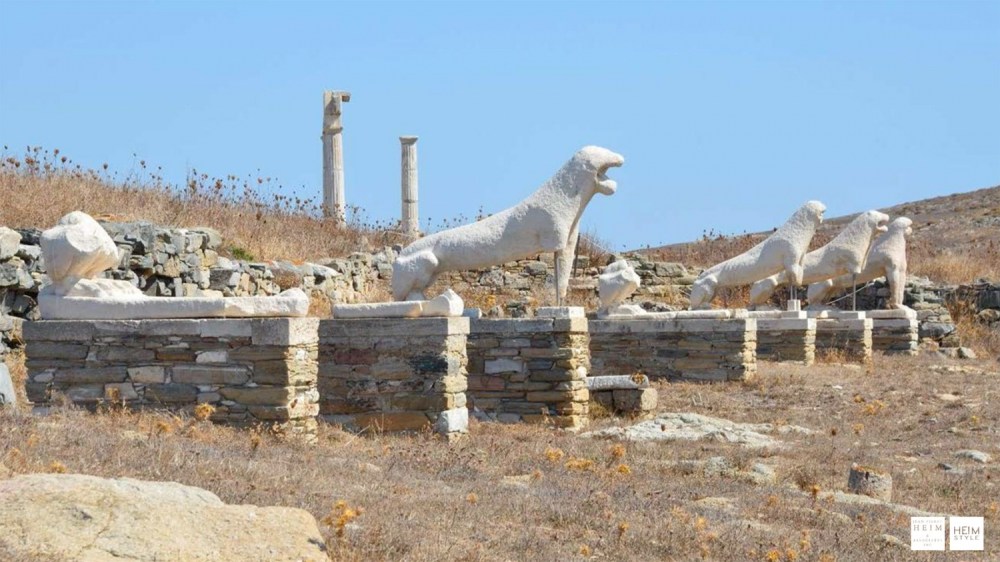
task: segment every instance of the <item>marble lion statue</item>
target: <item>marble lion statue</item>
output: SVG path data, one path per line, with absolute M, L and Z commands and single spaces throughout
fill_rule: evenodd
M 541 252 L 555 253 L 556 301 L 558 305 L 565 298 L 579 234 L 579 222 L 585 208 L 595 194 L 612 195 L 618 185 L 606 175 L 609 168 L 623 166 L 624 157 L 602 147 L 588 146 L 578 151 L 561 169 L 530 196 L 517 205 L 477 222 L 427 236 L 416 241 L 403 249 L 393 264 L 392 291 L 395 300 L 423 300 L 424 291 L 443 272 L 487 267 L 526 258 Z
M 809 201 L 801 207 L 780 227 L 766 239 L 746 252 L 716 265 L 704 271 L 694 282 L 690 298 L 691 309 L 708 308 L 718 288 L 747 285 L 771 275 L 781 272 L 787 275 L 789 279 L 798 280 L 802 274 L 801 262 L 815 233 L 817 226 L 821 224 L 826 207 L 820 201 Z
M 890 296 L 886 306 L 891 309 L 908 309 L 903 303 L 903 294 L 905 286 L 907 270 L 906 247 L 906 237 L 912 234 L 912 220 L 905 217 L 897 217 L 888 226 L 888 231 L 878 236 L 875 240 L 868 254 L 864 268 L 856 278 L 850 274 L 810 284 L 808 288 L 808 299 L 810 308 L 820 307 L 825 305 L 834 291 L 851 288 L 857 283 L 866 283 L 885 276 L 890 288 Z
M 857 275 L 862 272 L 868 252 L 874 238 L 880 233 L 886 232 L 889 216 L 878 211 L 872 210 L 860 214 L 847 225 L 836 237 L 823 247 L 808 253 L 802 258 L 802 275 L 797 279 L 781 273 L 761 279 L 752 285 L 750 293 L 750 307 L 764 305 L 779 286 L 790 283 L 794 286 L 809 284 L 843 275 Z

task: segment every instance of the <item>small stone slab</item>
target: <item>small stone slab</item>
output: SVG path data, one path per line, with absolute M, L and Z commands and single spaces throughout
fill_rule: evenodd
M 830 310 L 807 310 L 808 318 L 843 320 L 862 320 L 867 318 L 866 311 L 852 311 Z
M 110 297 L 78 297 L 41 294 L 38 299 L 39 311 L 45 320 L 118 320 L 151 319 L 219 318 L 272 317 L 305 317 L 308 313 L 309 299 L 301 289 L 292 289 L 276 296 L 266 297 L 230 297 L 226 298 L 208 297 L 150 297 L 143 295 L 133 295 Z
M 348 319 L 371 318 L 404 318 L 427 317 L 461 317 L 465 310 L 463 301 L 452 289 L 447 289 L 444 293 L 430 300 L 424 300 L 355 304 L 338 304 L 332 306 L 332 314 L 334 318 Z
M 634 375 L 591 376 L 587 378 L 587 386 L 589 390 L 594 391 L 624 389 L 643 389 L 649 387 L 649 380 L 647 376 L 642 374 Z
M 584 307 L 539 307 L 535 314 L 536 318 L 568 319 L 571 318 L 582 318 L 586 317 Z
M 804 311 L 759 310 L 760 311 L 748 311 L 748 318 L 763 319 L 804 319 L 809 318 L 808 313 Z
M 909 309 L 890 309 L 888 310 L 875 310 L 865 311 L 868 318 L 877 319 L 917 319 L 917 314 L 915 310 Z

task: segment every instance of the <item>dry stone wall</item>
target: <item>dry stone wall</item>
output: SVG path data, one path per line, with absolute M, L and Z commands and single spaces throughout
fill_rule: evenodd
M 756 358 L 757 330 L 756 320 L 751 318 L 729 319 L 679 319 L 661 320 L 643 319 L 627 320 L 619 319 L 590 321 L 592 371 L 594 376 L 629 375 L 639 372 L 654 380 L 723 382 L 752 380 L 757 374 Z
M 59 393 L 73 403 L 92 409 L 102 405 L 124 404 L 134 409 L 151 408 L 192 413 L 199 404 L 211 405 L 211 420 L 240 427 L 266 423 L 290 434 L 315 435 L 319 396 L 317 390 L 318 318 L 277 318 L 267 319 L 144 320 L 116 321 L 37 321 L 24 324 L 28 375 L 26 386 L 27 398 L 37 406 L 49 405 Z
M 323 319 L 319 325 L 319 371 L 320 413 L 324 420 L 354 429 L 369 429 L 377 431 L 418 431 L 431 429 L 450 438 L 468 431 L 466 338 L 469 332 L 469 318 L 428 318 L 368 319 Z
M 558 427 L 579 428 L 587 424 L 589 405 L 589 393 L 586 381 L 590 366 L 588 322 L 585 318 L 476 319 L 471 322 L 471 332 L 468 340 L 470 405 L 480 417 L 510 423 L 522 421 L 533 423 L 550 423 Z

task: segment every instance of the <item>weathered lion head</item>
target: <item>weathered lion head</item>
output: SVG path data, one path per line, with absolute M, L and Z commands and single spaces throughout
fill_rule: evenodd
M 572 160 L 574 165 L 585 174 L 592 175 L 596 191 L 605 195 L 612 195 L 616 190 L 617 185 L 615 181 L 607 177 L 606 172 L 613 167 L 621 167 L 624 163 L 623 156 L 601 147 L 595 146 L 587 146 L 577 151 Z
M 887 223 L 889 222 L 890 218 L 887 214 L 874 210 L 870 210 L 862 214 L 866 225 L 871 226 L 875 232 L 884 233 L 888 231 Z
M 814 220 L 816 224 L 822 223 L 826 207 L 822 202 L 815 200 L 811 200 L 803 205 L 802 210 Z
M 898 217 L 889 224 L 888 230 L 894 232 L 903 231 L 904 236 L 908 236 L 912 234 L 912 220 L 906 217 Z

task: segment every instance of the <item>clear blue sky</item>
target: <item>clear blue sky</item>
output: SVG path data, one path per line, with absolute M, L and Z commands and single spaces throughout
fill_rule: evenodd
M 624 154 L 627 165 L 611 174 L 620 182 L 616 196 L 594 198 L 583 223 L 619 249 L 693 239 L 706 229 L 732 233 L 775 227 L 807 198 L 827 202 L 829 216 L 1000 184 L 1000 2 L 953 2 L 503 3 L 20 3 L 0 2 L 0 144 L 57 147 L 80 163 L 129 171 L 135 154 L 164 168 L 167 178 L 181 182 L 190 166 L 214 175 L 262 173 L 310 195 L 320 196 L 322 90 L 347 89 L 354 94 L 344 113 L 347 201 L 365 208 L 372 218 L 393 219 L 399 215 L 399 134 L 419 134 L 421 217 L 434 219 L 501 210 L 528 195 L 581 146 L 595 143 Z

